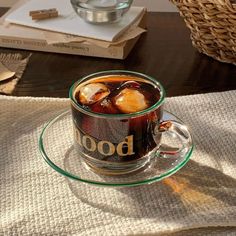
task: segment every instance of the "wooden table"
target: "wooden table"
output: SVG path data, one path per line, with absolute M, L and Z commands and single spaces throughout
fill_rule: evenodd
M 68 97 L 68 91 L 71 84 L 78 79 L 88 74 L 103 70 L 118 69 L 132 70 L 142 72 L 154 77 L 162 83 L 166 90 L 168 96 L 173 96 L 222 91 L 231 90 L 236 89 L 236 68 L 234 65 L 222 63 L 197 52 L 192 46 L 189 36 L 190 32 L 186 27 L 181 17 L 176 13 L 148 13 L 148 32 L 141 37 L 128 57 L 124 60 L 108 59 L 50 53 L 38 52 L 33 52 L 24 74 L 17 86 L 13 94 L 16 96 L 33 96 Z M 0 48 L 0 53 L 16 52 L 29 53 L 28 51 Z M 0 15 L 8 9 L 0 8 Z

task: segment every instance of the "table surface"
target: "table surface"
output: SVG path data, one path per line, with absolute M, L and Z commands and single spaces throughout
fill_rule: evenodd
M 33 51 L 26 69 L 24 73 L 12 95 L 17 96 L 32 96 L 39 97 L 43 96 L 54 97 L 68 97 L 68 91 L 71 84 L 80 78 L 88 74 L 104 70 L 117 69 L 137 71 L 150 75 L 160 81 L 166 89 L 167 96 L 176 96 L 230 90 L 236 89 L 236 67 L 233 65 L 219 62 L 205 55 L 201 54 L 192 46 L 190 38 L 190 33 L 183 20 L 178 13 L 157 13 L 149 12 L 147 23 L 148 29 L 147 33 L 143 34 L 129 55 L 125 60 L 110 59 L 73 55 L 59 54 Z M 18 52 L 27 55 L 30 51 L 2 48 L 0 48 L 0 53 Z M 7 8 L 0 8 L 0 15 L 6 12 Z

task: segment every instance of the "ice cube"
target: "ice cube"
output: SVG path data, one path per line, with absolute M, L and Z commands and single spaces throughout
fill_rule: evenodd
M 88 105 L 93 104 L 104 98 L 110 94 L 110 90 L 104 84 L 100 83 L 90 83 L 92 84 L 88 84 L 80 88 L 79 93 L 79 101 L 81 104 Z
M 136 88 L 136 89 L 140 88 L 141 85 L 139 85 L 141 84 L 135 81 L 130 80 L 132 81 L 128 81 L 124 83 L 123 83 L 121 87 L 126 88 L 124 87 L 129 88 Z
M 144 110 L 144 109 L 148 108 L 148 105 L 144 95 L 139 91 L 134 89 L 128 88 L 126 88 L 122 90 L 121 91 L 113 100 L 113 101 L 120 111 L 124 113 L 132 113 Z
M 119 113 L 119 111 L 112 103 L 109 99 L 106 98 L 104 99 L 103 100 L 96 103 L 90 106 L 90 109 L 94 112 L 108 114 L 115 114 Z

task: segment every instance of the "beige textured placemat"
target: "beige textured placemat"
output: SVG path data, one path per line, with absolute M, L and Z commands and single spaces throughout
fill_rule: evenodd
M 8 71 L 14 72 L 14 74 L 12 77 L 2 81 L 0 81 L 0 93 L 5 94 L 11 94 L 14 90 L 25 69 L 31 54 L 25 58 L 20 54 L 19 53 L 11 54 L 0 53 L 0 74 L 5 68 L 7 72 Z
M 236 91 L 169 98 L 167 98 L 165 108 L 179 117 L 191 128 L 194 137 L 195 149 L 191 160 L 176 174 L 162 181 L 147 186 L 124 189 L 97 188 L 89 185 L 76 184 L 74 180 L 72 185 L 64 178 L 50 168 L 41 157 L 38 150 L 38 139 L 44 125 L 53 117 L 69 107 L 69 101 L 65 99 L 41 98 L 19 98 L 0 96 L 0 141 L 1 145 L 0 166 L 0 235 L 163 235 L 171 236 L 194 235 L 236 235 L 236 108 Z

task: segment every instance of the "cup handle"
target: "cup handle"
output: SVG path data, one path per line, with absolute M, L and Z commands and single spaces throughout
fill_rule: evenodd
M 165 120 L 160 123 L 156 128 L 155 134 L 156 133 L 157 134 L 164 133 L 171 137 L 174 141 L 178 141 L 181 145 L 178 147 L 171 147 L 170 145 L 162 143 L 161 144 L 156 154 L 157 154 L 159 158 L 177 158 L 187 153 L 191 150 L 193 146 L 192 137 L 186 125 L 177 121 L 169 120 Z

